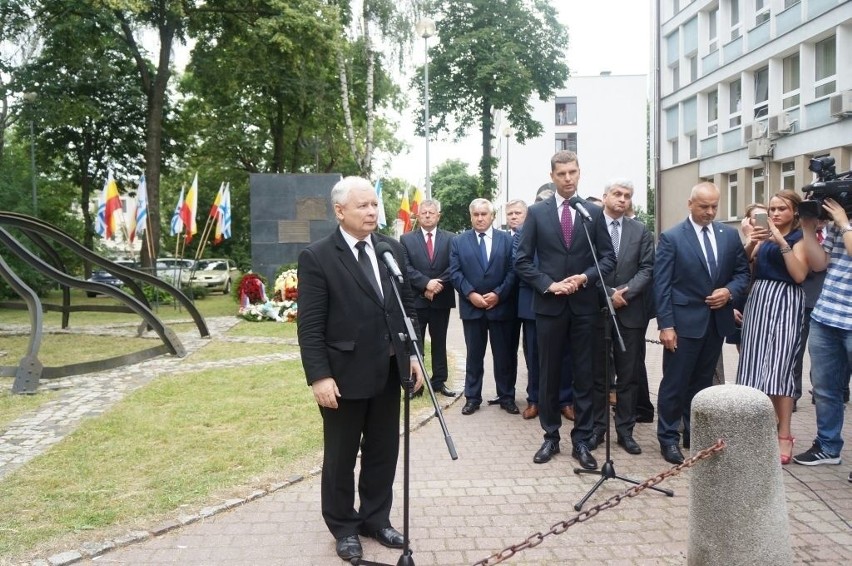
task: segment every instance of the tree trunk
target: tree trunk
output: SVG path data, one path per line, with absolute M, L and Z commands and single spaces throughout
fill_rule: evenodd
M 360 164 L 362 175 L 369 179 L 372 172 L 371 161 L 372 163 L 373 143 L 375 114 L 374 103 L 374 87 L 375 55 L 372 49 L 369 28 L 369 21 L 366 17 L 367 2 L 364 2 L 364 41 L 365 45 L 367 66 L 366 89 L 366 134 L 364 154 Z
M 337 50 L 337 61 L 338 71 L 341 88 L 341 100 L 343 108 L 347 137 L 350 145 L 350 150 L 356 163 L 360 163 L 358 155 L 357 147 L 349 100 L 348 81 L 345 61 L 342 50 Z
M 494 195 L 492 173 L 493 162 L 492 151 L 492 141 L 493 117 L 491 111 L 491 103 L 488 97 L 482 98 L 481 117 L 482 154 L 480 162 L 480 173 L 483 192 L 483 198 L 492 199 Z

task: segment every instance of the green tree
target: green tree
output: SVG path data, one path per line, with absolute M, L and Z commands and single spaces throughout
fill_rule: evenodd
M 482 184 L 478 177 L 469 173 L 466 164 L 459 160 L 449 160 L 437 167 L 431 178 L 433 197 L 441 203 L 441 214 L 440 227 L 453 232 L 458 232 L 470 228 L 470 221 L 469 204 L 476 198 L 490 198 L 485 196 Z
M 542 100 L 550 100 L 555 90 L 565 85 L 569 72 L 562 53 L 568 41 L 567 31 L 557 20 L 555 8 L 546 0 L 436 0 L 438 43 L 430 49 L 430 113 L 435 119 L 434 130 L 450 131 L 449 117 L 456 122 L 455 134 L 460 137 L 473 126 L 478 126 L 481 133 L 482 154 L 479 165 L 484 194 L 490 198 L 495 188 L 492 149 L 493 111 L 502 111 L 515 132 L 517 143 L 542 135 L 543 126 L 531 116 L 530 98 L 535 94 Z M 417 73 L 413 82 L 419 92 L 423 91 L 421 73 Z M 422 111 L 417 118 L 422 133 Z

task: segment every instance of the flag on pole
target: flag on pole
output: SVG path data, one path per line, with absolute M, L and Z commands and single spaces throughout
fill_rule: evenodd
M 136 236 L 140 237 L 145 233 L 147 221 L 148 209 L 147 187 L 144 172 L 140 177 L 137 189 L 136 200 L 135 229 Z M 131 232 L 131 238 L 134 236 Z
M 175 236 L 179 234 L 183 229 L 183 225 L 180 214 L 184 199 L 184 188 L 182 187 L 179 197 L 170 222 L 170 235 Z
M 222 199 L 225 186 L 225 182 L 222 182 L 218 191 L 214 199 L 214 201 L 210 211 L 209 216 L 211 218 L 217 219 L 219 212 L 219 207 Z
M 222 198 L 219 204 L 219 209 L 217 217 L 217 223 L 215 233 L 214 243 L 218 245 L 222 240 L 231 238 L 231 214 L 230 191 L 229 183 L 224 188 Z
M 110 170 L 108 174 L 108 179 L 105 194 L 103 198 L 105 203 L 104 221 L 105 225 L 105 239 L 113 238 L 118 232 L 118 221 L 115 216 L 117 212 L 122 210 L 122 205 L 121 200 L 116 183 Z
M 382 195 L 381 179 L 378 179 L 375 184 L 375 191 L 377 195 L 378 203 L 378 220 L 377 218 L 379 228 L 385 228 L 387 224 L 386 217 Z
M 104 183 L 102 190 L 97 197 L 97 211 L 94 226 L 95 233 L 104 238 L 106 233 L 105 214 L 105 204 L 104 197 L 107 191 L 108 179 Z
M 411 210 L 409 204 L 408 193 L 407 188 L 402 199 L 398 213 L 397 218 L 403 222 L 403 233 L 408 233 L 411 229 Z
M 194 236 L 197 232 L 197 224 L 196 220 L 198 191 L 198 175 L 196 173 L 190 189 L 188 192 L 180 210 L 180 218 L 183 224 L 185 233 L 185 244 L 189 244 Z
M 416 218 L 419 212 L 419 206 L 423 199 L 423 193 L 419 188 L 415 188 L 413 198 L 411 204 L 411 217 Z
M 127 208 L 125 215 L 126 232 L 128 241 L 131 245 L 134 241 L 136 236 L 136 218 L 137 206 L 136 202 L 128 199 L 126 204 Z

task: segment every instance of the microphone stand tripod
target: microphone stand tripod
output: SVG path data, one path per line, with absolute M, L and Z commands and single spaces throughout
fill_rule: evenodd
M 592 255 L 601 285 L 604 289 L 606 308 L 601 309 L 601 315 L 603 319 L 604 343 L 603 355 L 604 359 L 604 401 L 606 426 L 605 435 L 605 461 L 599 470 L 588 470 L 581 468 L 574 468 L 574 474 L 589 474 L 600 475 L 599 480 L 595 484 L 574 507 L 575 511 L 579 511 L 596 490 L 608 479 L 617 479 L 636 485 L 642 483 L 636 480 L 617 475 L 611 456 L 611 440 L 610 435 L 611 413 L 608 403 L 610 389 L 609 366 L 609 352 L 612 345 L 612 328 L 614 328 L 618 343 L 619 350 L 624 353 L 626 349 L 617 322 L 615 310 L 610 296 L 605 290 L 603 277 L 600 268 L 596 249 L 590 236 L 587 220 L 583 218 L 583 228 L 592 253 Z M 663 493 L 670 497 L 674 495 L 673 491 L 651 485 L 650 489 Z M 577 215 L 582 218 L 582 214 Z
M 415 566 L 409 544 L 409 500 L 410 456 L 410 401 L 413 391 L 414 381 L 409 374 L 404 379 L 404 396 L 403 411 L 404 417 L 403 450 L 403 544 L 402 553 L 395 566 Z M 457 460 L 458 456 L 453 441 L 449 432 L 440 406 L 428 375 L 413 324 L 404 307 L 398 286 L 400 282 L 388 269 L 393 291 L 404 320 L 406 331 L 398 336 L 409 346 L 409 351 L 415 353 L 421 372 L 424 377 L 424 386 L 428 390 L 452 460 Z M 388 564 L 353 559 L 352 565 L 369 566 L 392 566 Z

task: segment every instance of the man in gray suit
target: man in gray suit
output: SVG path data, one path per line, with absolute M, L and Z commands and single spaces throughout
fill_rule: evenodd
M 641 448 L 633 437 L 633 430 L 636 420 L 636 407 L 638 387 L 638 376 L 644 363 L 644 341 L 647 324 L 647 307 L 645 303 L 653 279 L 654 251 L 653 236 L 643 224 L 627 217 L 625 213 L 630 207 L 634 190 L 632 182 L 625 179 L 618 179 L 606 184 L 603 197 L 604 216 L 617 258 L 615 270 L 604 278 L 605 289 L 610 296 L 616 312 L 616 319 L 626 350 L 621 351 L 617 341 L 613 339 L 613 353 L 617 398 L 615 413 L 615 424 L 618 444 L 631 454 L 641 454 Z M 607 406 L 602 390 L 595 397 L 597 426 L 603 426 Z M 597 388 L 602 389 L 603 384 L 596 383 Z

